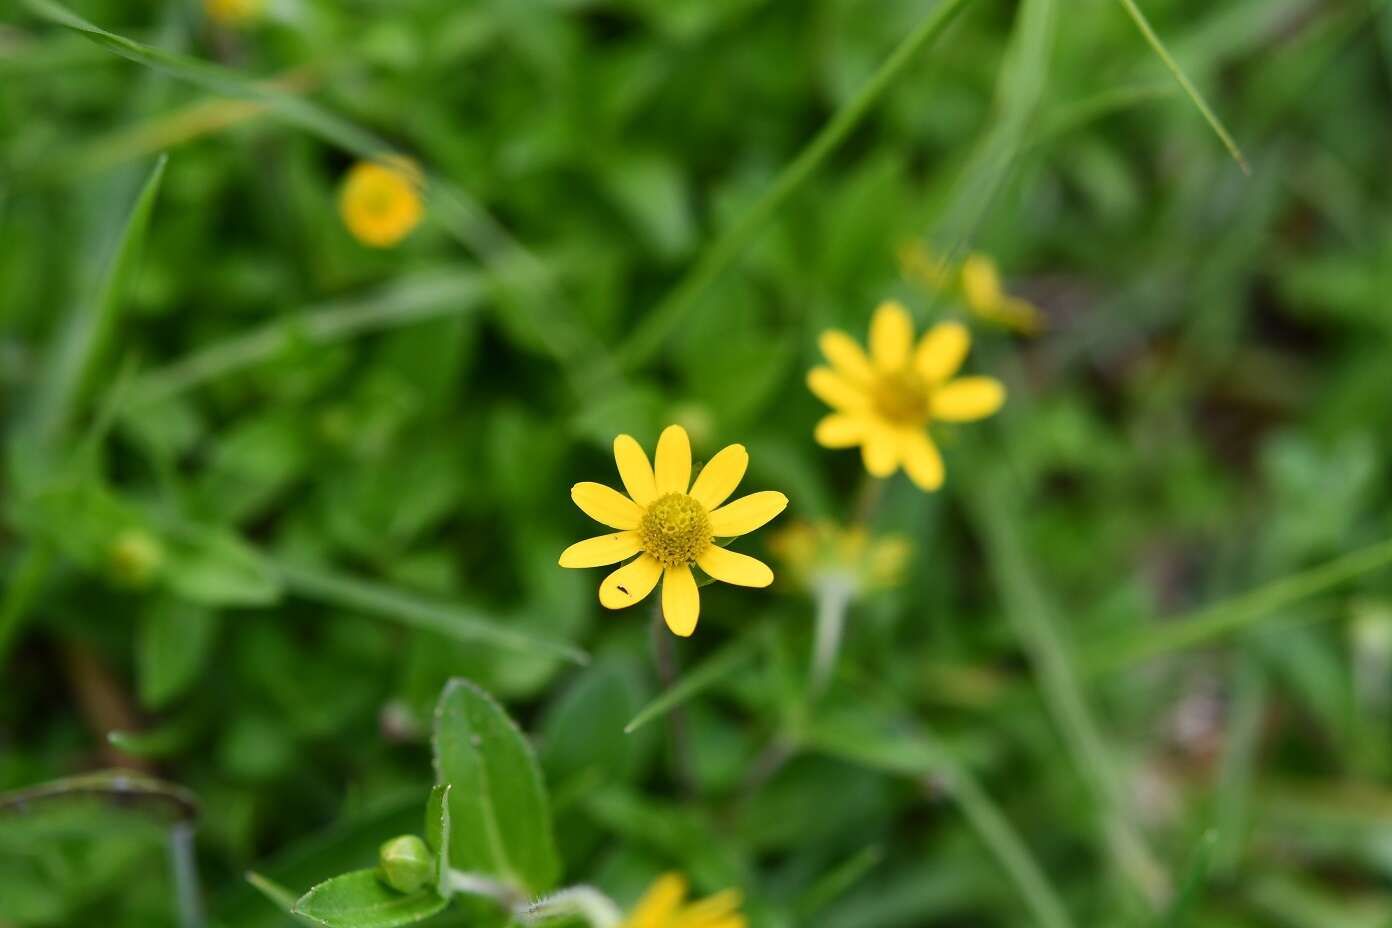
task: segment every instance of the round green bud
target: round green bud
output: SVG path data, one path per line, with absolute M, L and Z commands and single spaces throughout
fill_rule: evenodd
M 435 877 L 435 862 L 434 857 L 423 840 L 415 835 L 403 835 L 390 839 L 381 845 L 379 853 L 380 868 L 384 881 L 393 888 L 404 893 L 410 893 L 420 889 Z
M 164 563 L 164 550 L 160 540 L 142 529 L 132 528 L 121 532 L 112 540 L 107 551 L 107 567 L 113 582 L 119 586 L 131 589 L 139 589 L 147 587 Z

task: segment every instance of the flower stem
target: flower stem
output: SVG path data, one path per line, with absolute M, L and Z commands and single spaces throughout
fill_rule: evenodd
M 674 775 L 684 791 L 690 794 L 696 793 L 697 781 L 685 707 L 679 704 L 666 715 L 666 723 Z M 679 675 L 673 642 L 662 615 L 660 599 L 654 603 L 652 612 L 651 633 L 655 666 L 662 689 L 667 690 L 674 686 Z
M 852 597 L 851 585 L 833 577 L 817 584 L 814 593 L 816 607 L 812 667 L 809 684 L 809 698 L 815 698 L 823 692 L 835 669 L 843 636 L 846 616 Z

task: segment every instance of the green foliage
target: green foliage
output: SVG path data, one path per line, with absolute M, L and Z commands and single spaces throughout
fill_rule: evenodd
M 384 884 L 378 871 L 370 869 L 350 872 L 330 879 L 314 887 L 296 903 L 295 912 L 329 928 L 391 928 L 421 921 L 441 911 L 448 903 L 430 888 L 404 893 Z

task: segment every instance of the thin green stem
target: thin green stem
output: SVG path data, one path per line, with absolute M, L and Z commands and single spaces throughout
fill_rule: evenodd
M 1051 608 L 1027 560 L 1003 501 L 1005 488 L 998 482 L 968 488 L 969 509 L 987 552 L 988 559 L 1009 618 L 1027 654 L 1046 705 L 1072 755 L 1075 767 L 1097 800 L 1101 815 L 1101 831 L 1112 855 L 1132 884 L 1152 903 L 1159 903 L 1169 892 L 1169 880 L 1130 819 L 1120 778 L 1110 751 L 1086 701 L 1079 675 L 1074 667 Z
M 1140 632 L 1133 632 L 1113 642 L 1105 642 L 1084 652 L 1080 663 L 1091 673 L 1103 673 L 1171 652 L 1187 649 L 1242 630 L 1297 602 L 1331 590 L 1361 575 L 1392 566 L 1392 538 L 1341 555 L 1313 568 L 1286 576 L 1239 596 L 1217 603 L 1185 616 L 1171 619 Z
M 826 159 L 843 142 L 909 66 L 920 51 L 940 35 L 969 0 L 942 0 L 916 29 L 906 36 L 853 98 L 845 104 L 789 164 L 785 166 L 773 183 L 730 227 L 706 248 L 691 268 L 646 317 L 619 352 L 618 363 L 622 369 L 631 369 L 651 358 L 718 277 L 743 253 L 744 249 L 774 214 L 806 183 Z
M 1151 48 L 1160 59 L 1207 122 L 1244 174 L 1251 174 L 1249 165 L 1235 141 L 1201 94 L 1171 55 L 1134 0 L 1119 0 Z

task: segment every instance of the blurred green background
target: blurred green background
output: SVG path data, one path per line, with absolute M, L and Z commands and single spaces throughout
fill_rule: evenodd
M 372 864 L 380 840 L 416 827 L 429 782 L 429 712 L 445 680 L 466 675 L 497 695 L 535 740 L 552 797 L 568 882 L 589 881 L 630 902 L 657 871 L 683 869 L 702 892 L 740 886 L 752 925 L 869 928 L 1034 924 L 961 798 L 960 771 L 1015 831 L 1076 924 L 1372 928 L 1392 924 L 1392 592 L 1385 544 L 1328 575 L 1299 574 L 1391 535 L 1392 19 L 1385 3 L 1348 0 L 1157 0 L 1144 4 L 1159 34 L 1242 146 L 1252 173 L 1241 172 L 1115 0 L 971 1 L 709 286 L 633 346 L 663 300 L 936 5 L 932 0 L 411 0 L 389 3 L 276 0 L 241 24 L 217 24 L 193 3 L 73 0 L 74 11 L 113 32 L 305 95 L 323 110 L 227 102 L 185 66 L 145 68 L 15 2 L 0 7 L 0 411 L 7 461 L 0 487 L 0 790 L 121 764 L 182 784 L 202 799 L 196 854 L 213 925 L 292 924 L 241 879 L 253 867 L 300 891 L 333 872 Z M 899 474 L 885 486 L 872 531 L 909 537 L 914 552 L 901 583 L 853 602 L 837 680 L 815 701 L 805 691 L 814 602 L 767 547 L 780 526 L 853 516 L 863 479 L 857 454 L 817 449 L 810 434 L 823 409 L 802 384 L 826 326 L 863 336 L 875 303 L 899 297 L 923 323 L 963 308 L 904 277 L 896 255 L 905 242 L 995 256 L 1011 291 L 1041 307 L 1048 325 L 1030 339 L 976 321 L 969 369 L 1007 382 L 1009 404 L 989 422 L 942 434 L 948 485 L 927 497 Z M 556 555 L 593 528 L 567 497 L 578 479 L 618 484 L 608 443 L 628 431 L 650 450 L 668 422 L 686 425 L 699 461 L 735 440 L 751 450 L 746 488 L 785 491 L 790 510 L 739 547 L 770 559 L 780 580 L 768 592 L 709 586 L 697 635 L 673 646 L 686 673 L 714 657 L 730 666 L 684 706 L 689 752 L 670 751 L 667 718 L 625 736 L 622 726 L 660 690 L 646 607 L 603 615 L 594 595 L 603 571 L 561 571 Z M 175 925 L 159 814 L 97 806 L 0 817 L 0 926 Z M 395 249 L 368 249 L 343 228 L 336 197 L 364 129 L 418 160 L 433 178 L 425 222 Z M 159 153 L 169 157 L 129 279 L 103 314 L 114 246 Z M 1172 616 L 1260 587 L 1275 598 L 1224 611 L 1192 641 L 1163 637 Z M 439 924 L 490 924 L 457 908 Z

